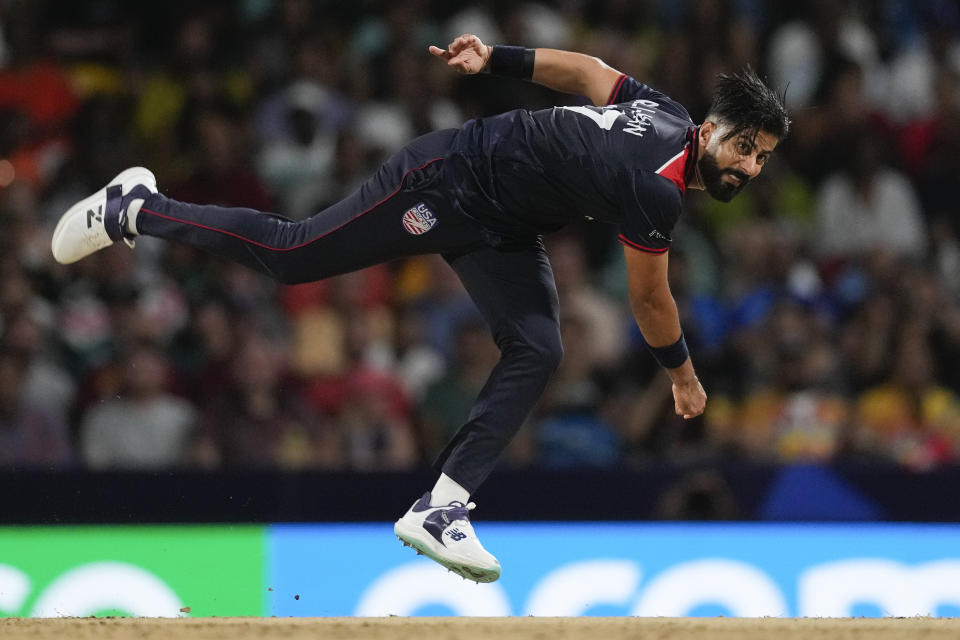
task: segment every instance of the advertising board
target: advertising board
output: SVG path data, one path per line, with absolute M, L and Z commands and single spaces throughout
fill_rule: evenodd
M 482 586 L 468 582 L 399 546 L 387 525 L 276 525 L 268 538 L 272 613 L 276 615 L 521 615 L 566 616 L 591 615 L 688 616 L 960 616 L 960 527 L 948 525 L 701 524 L 644 524 L 608 523 L 518 524 L 477 523 L 484 545 L 498 556 L 504 571 L 500 581 Z
M 267 591 L 264 582 L 264 527 L 250 526 L 120 526 L 94 527 L 0 527 L 0 615 L 43 617 L 104 615 L 171 617 L 189 614 L 200 616 L 264 615 Z
M 807 616 L 811 617 L 884 616 L 960 616 L 960 525 L 865 524 L 481 523 L 476 526 L 487 548 L 499 556 L 504 572 L 498 583 L 479 585 L 466 581 L 401 547 L 388 524 L 348 524 L 241 526 L 0 527 L 0 615 L 33 616 L 133 615 L 138 616 L 378 616 L 390 615 L 553 616 Z

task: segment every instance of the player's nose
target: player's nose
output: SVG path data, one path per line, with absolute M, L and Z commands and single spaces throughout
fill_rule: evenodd
M 760 172 L 761 166 L 757 161 L 756 154 L 752 154 L 741 161 L 739 169 L 749 176 L 751 179 L 757 176 Z

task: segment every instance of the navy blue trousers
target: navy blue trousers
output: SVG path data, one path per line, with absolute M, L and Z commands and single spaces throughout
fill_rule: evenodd
M 303 221 L 293 221 L 277 215 L 253 210 L 183 203 L 158 194 L 147 198 L 136 220 L 139 233 L 185 243 L 239 262 L 286 284 L 314 281 L 398 258 L 433 253 L 440 253 L 454 269 L 491 329 L 501 356 L 462 426 L 437 458 L 435 466 L 473 493 L 481 485 L 534 406 L 562 356 L 558 317 L 558 299 L 552 271 L 540 237 L 503 242 L 464 212 L 444 178 L 444 164 L 457 130 L 447 130 L 421 136 L 399 151 L 352 195 Z

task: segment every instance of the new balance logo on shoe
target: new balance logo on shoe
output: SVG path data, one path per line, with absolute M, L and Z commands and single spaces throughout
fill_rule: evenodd
M 126 223 L 127 207 L 134 199 L 145 199 L 157 192 L 155 176 L 149 170 L 142 167 L 132 167 L 120 173 L 105 187 L 71 206 L 61 217 L 56 226 L 51 241 L 51 249 L 55 260 L 62 264 L 70 264 L 122 240 L 132 248 L 135 244 L 131 233 L 127 233 Z
M 445 532 L 446 535 L 450 537 L 453 541 L 457 542 L 467 538 L 467 534 L 466 534 L 455 528 L 453 528 Z
M 93 219 L 100 223 L 102 220 L 102 205 L 97 207 L 97 212 L 92 209 L 88 209 L 87 214 L 87 227 L 88 229 L 92 227 Z

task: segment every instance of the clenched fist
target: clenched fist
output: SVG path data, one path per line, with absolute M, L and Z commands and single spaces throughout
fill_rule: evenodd
M 672 388 L 675 404 L 675 410 L 676 414 L 688 419 L 701 415 L 704 411 L 707 397 L 705 392 L 698 379 L 694 377 L 678 382 L 673 383 Z

